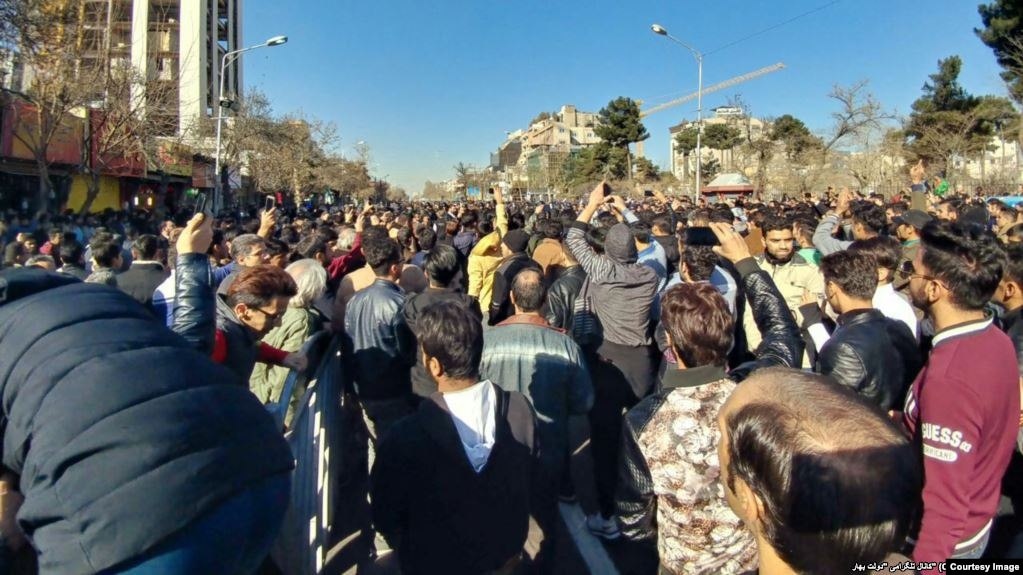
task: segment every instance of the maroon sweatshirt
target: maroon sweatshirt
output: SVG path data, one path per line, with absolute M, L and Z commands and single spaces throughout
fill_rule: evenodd
M 1019 428 L 1020 408 L 1019 376 L 1014 349 L 1010 339 L 989 320 L 960 324 L 935 335 L 933 348 L 927 363 L 913 384 L 905 403 L 904 422 L 914 438 L 922 443 L 925 478 L 923 493 L 923 517 L 913 556 L 917 562 L 942 562 L 958 552 L 974 546 L 989 530 L 998 505 L 1001 481 L 1010 460 Z

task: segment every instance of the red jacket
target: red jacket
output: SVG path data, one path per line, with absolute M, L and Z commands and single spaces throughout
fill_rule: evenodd
M 916 441 L 921 444 L 924 465 L 923 516 L 913 556 L 914 561 L 941 562 L 959 552 L 975 546 L 989 530 L 999 502 L 1001 481 L 1009 463 L 1019 429 L 1020 405 L 1019 376 L 1014 348 L 1009 338 L 988 320 L 948 328 L 935 336 L 933 349 L 927 363 L 916 379 L 907 397 L 904 412 L 904 422 Z

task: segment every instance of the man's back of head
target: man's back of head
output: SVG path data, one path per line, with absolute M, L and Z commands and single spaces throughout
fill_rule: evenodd
M 368 266 L 372 269 L 376 277 L 396 279 L 400 271 L 401 255 L 398 244 L 389 237 L 386 229 L 378 226 L 372 226 L 363 233 L 362 250 Z
M 131 250 L 133 259 L 138 260 L 153 261 L 156 259 L 160 245 L 159 240 L 156 235 L 144 234 L 134 240 Z
M 919 507 L 922 484 L 921 460 L 908 439 L 883 414 L 852 392 L 834 384 L 823 377 L 789 369 L 774 368 L 757 371 L 738 388 L 719 413 L 721 479 L 731 508 L 751 527 L 758 541 L 762 565 L 773 554 L 796 573 L 823 574 L 848 572 L 851 565 L 882 561 L 902 544 Z
M 425 255 L 424 270 L 430 282 L 434 287 L 445 288 L 450 286 L 461 270 L 457 249 L 447 244 L 437 244 Z
M 546 290 L 541 272 L 531 268 L 527 268 L 518 272 L 513 279 L 511 293 L 512 301 L 518 314 L 538 313 L 543 307 L 546 297 Z

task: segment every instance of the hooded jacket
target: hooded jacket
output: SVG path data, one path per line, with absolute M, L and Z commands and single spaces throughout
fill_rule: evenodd
M 651 309 L 660 279 L 654 269 L 636 263 L 637 251 L 629 225 L 618 223 L 610 229 L 605 239 L 605 254 L 599 255 L 586 243 L 585 235 L 588 225 L 581 222 L 574 222 L 566 235 L 566 245 L 587 274 L 587 296 L 604 341 L 620 345 L 636 347 L 650 344 L 652 340 Z M 626 212 L 626 221 L 633 222 L 638 219 L 630 212 Z
M 234 378 L 156 320 L 149 311 L 122 292 L 36 269 L 0 271 L 0 383 L 4 466 L 18 474 L 25 499 L 17 520 L 37 551 L 41 573 L 96 573 L 137 557 L 254 483 L 293 468 L 291 451 L 264 408 L 245 387 L 229 384 Z

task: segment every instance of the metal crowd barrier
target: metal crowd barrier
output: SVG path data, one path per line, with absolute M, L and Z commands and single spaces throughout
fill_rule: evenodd
M 342 415 L 341 406 L 342 386 L 341 337 L 329 338 L 329 333 L 321 332 L 310 338 L 302 348 L 307 354 L 312 375 L 307 382 L 307 388 L 285 436 L 293 452 L 296 466 L 293 476 L 290 506 L 271 556 L 279 569 L 289 575 L 315 575 L 322 572 L 329 549 L 330 529 L 334 522 L 331 509 L 338 494 L 342 447 Z M 268 408 L 282 429 L 290 398 L 300 380 L 308 375 L 292 370 L 287 379 L 279 401 Z

